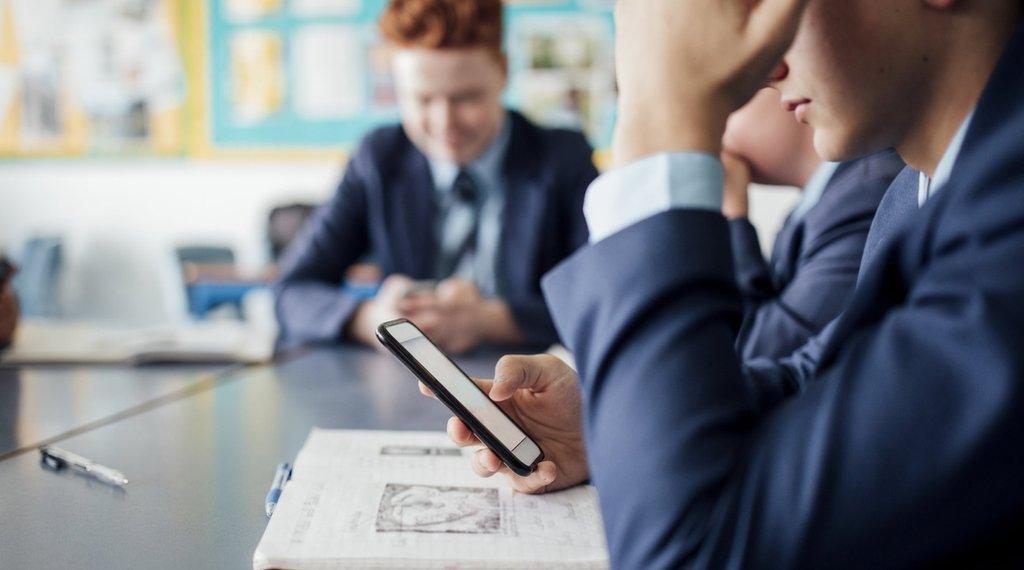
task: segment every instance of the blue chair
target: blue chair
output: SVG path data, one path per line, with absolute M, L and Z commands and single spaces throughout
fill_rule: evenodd
M 245 294 L 254 287 L 250 285 L 237 283 L 228 274 L 233 273 L 235 264 L 235 255 L 231 248 L 219 246 L 199 245 L 188 245 L 175 248 L 175 253 L 183 276 L 189 312 L 193 317 L 203 319 L 213 309 L 223 305 L 232 306 L 236 315 L 241 316 L 241 301 Z M 211 268 L 226 275 L 221 279 L 211 279 L 208 274 Z
M 17 261 L 19 269 L 12 282 L 19 299 L 21 315 L 33 317 L 56 318 L 63 315 L 59 297 L 59 290 L 63 267 L 63 253 L 62 238 L 53 236 L 41 236 L 27 240 Z

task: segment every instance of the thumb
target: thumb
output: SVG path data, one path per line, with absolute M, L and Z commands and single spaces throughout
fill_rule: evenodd
M 397 299 L 404 295 L 412 286 L 412 280 L 407 276 L 400 274 L 392 274 L 386 278 L 381 284 L 378 294 L 379 297 Z
M 766 50 L 766 56 L 770 57 L 773 61 L 781 58 L 792 42 L 795 37 L 802 14 L 809 0 L 760 0 L 755 2 L 750 14 L 747 27 L 750 36 L 758 45 Z
M 516 355 L 506 355 L 499 360 L 496 366 L 494 381 L 490 391 L 490 397 L 497 402 L 510 398 L 517 390 L 525 389 L 535 391 L 542 391 L 550 382 L 554 375 L 548 373 L 550 355 L 536 355 L 532 356 Z

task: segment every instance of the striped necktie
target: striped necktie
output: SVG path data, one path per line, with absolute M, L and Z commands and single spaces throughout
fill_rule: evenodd
M 454 276 L 472 280 L 475 275 L 474 267 L 479 211 L 478 186 L 466 169 L 461 168 L 444 202 L 444 209 L 441 230 L 441 248 L 436 276 L 439 280 Z

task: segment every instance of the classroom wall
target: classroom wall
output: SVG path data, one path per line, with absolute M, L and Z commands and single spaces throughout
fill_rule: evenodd
M 0 165 L 0 245 L 13 253 L 26 238 L 33 235 L 62 235 L 65 240 L 66 281 L 62 293 L 66 317 L 158 322 L 182 316 L 182 299 L 166 295 L 174 245 L 190 242 L 221 244 L 234 248 L 240 266 L 256 269 L 267 261 L 268 255 L 263 239 L 266 215 L 273 206 L 293 201 L 320 202 L 330 195 L 341 169 L 334 161 L 257 162 L 160 160 L 82 161 L 13 162 Z
M 341 163 L 329 160 L 263 161 L 111 160 L 12 161 L 0 164 L 0 247 L 13 253 L 26 238 L 36 234 L 61 235 L 65 238 L 65 282 L 61 291 L 66 317 L 139 322 L 160 322 L 184 318 L 183 298 L 167 292 L 179 291 L 170 272 L 173 246 L 189 241 L 233 246 L 241 267 L 258 268 L 268 260 L 263 237 L 266 215 L 273 206 L 294 201 L 320 202 L 330 196 L 340 174 Z M 753 218 L 768 248 L 771 236 L 799 195 L 794 190 L 758 189 L 752 194 Z

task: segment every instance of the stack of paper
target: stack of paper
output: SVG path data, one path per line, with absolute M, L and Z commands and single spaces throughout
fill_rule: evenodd
M 208 322 L 177 325 L 138 327 L 99 324 L 95 323 L 36 320 L 27 320 L 19 325 L 13 345 L 0 354 L 0 363 L 8 364 L 73 363 L 97 364 L 102 363 L 145 364 L 154 363 L 260 363 L 269 361 L 273 357 L 274 332 L 250 327 L 238 322 Z
M 473 474 L 468 463 L 472 451 L 455 448 L 443 433 L 313 430 L 296 460 L 292 476 L 254 555 L 254 569 L 401 568 L 608 568 L 608 557 L 594 488 L 585 486 L 543 495 L 528 495 L 513 492 L 501 478 L 481 479 Z

